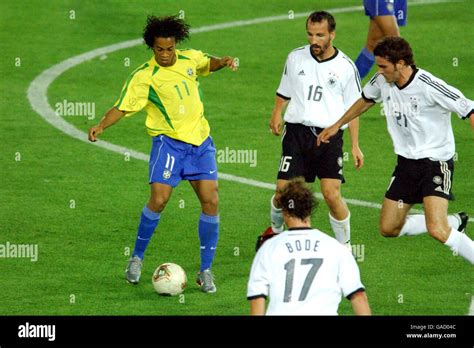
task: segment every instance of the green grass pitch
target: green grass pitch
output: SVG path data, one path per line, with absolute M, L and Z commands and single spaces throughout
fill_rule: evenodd
M 48 1 L 48 6 L 33 0 L 22 2 L 7 0 L 0 4 L 1 79 L 0 154 L 0 244 L 37 244 L 39 254 L 36 263 L 26 258 L 0 258 L 1 287 L 0 296 L 0 315 L 246 315 L 249 311 L 246 295 L 246 286 L 256 238 L 268 225 L 270 189 L 220 179 L 221 234 L 213 268 L 218 292 L 213 295 L 202 294 L 193 282 L 200 263 L 197 224 L 200 209 L 199 203 L 188 183 L 184 182 L 175 190 L 146 253 L 141 283 L 135 287 L 124 282 L 124 270 L 134 243 L 140 212 L 149 195 L 147 162 L 109 151 L 70 137 L 44 121 L 28 102 L 27 93 L 30 83 L 43 71 L 71 57 L 102 47 L 140 37 L 147 14 L 157 15 L 182 13 L 193 28 L 234 21 L 361 5 L 362 0 L 314 1 L 301 0 L 179 1 L 140 1 L 140 5 L 122 1 Z M 280 152 L 280 140 L 268 133 L 268 123 L 285 58 L 292 49 L 306 44 L 304 18 L 282 20 L 193 34 L 182 46 L 196 48 L 215 55 L 231 55 L 239 58 L 240 70 L 236 73 L 226 70 L 201 79 L 206 113 L 217 149 L 257 150 L 257 165 L 219 163 L 220 172 L 271 184 L 275 181 Z M 472 266 L 426 235 L 411 238 L 385 239 L 378 234 L 379 209 L 351 204 L 352 242 L 364 246 L 364 259 L 359 264 L 371 307 L 376 315 L 466 315 L 469 311 L 474 281 Z M 460 89 L 469 98 L 474 98 L 472 71 L 474 62 L 471 1 L 409 5 L 408 25 L 400 30 L 413 47 L 417 64 Z M 89 60 L 68 70 L 53 82 L 46 93 L 51 108 L 62 101 L 95 103 L 95 118 L 64 116 L 64 120 L 83 131 L 95 124 L 115 101 L 129 73 L 152 56 L 143 44 Z M 360 145 L 367 163 L 359 172 L 354 169 L 350 156 L 345 165 L 346 184 L 342 187 L 344 197 L 380 204 L 396 160 L 379 106 L 361 118 Z M 473 133 L 467 122 L 452 115 L 457 151 L 454 190 L 457 199 L 450 204 L 450 212 L 465 210 L 474 216 L 474 189 L 472 174 L 474 168 Z M 368 21 L 361 9 L 335 14 L 337 25 L 336 45 L 354 60 L 366 40 Z M 152 146 L 144 126 L 144 114 L 140 113 L 107 130 L 101 139 L 147 154 Z M 187 271 L 189 283 L 183 297 L 160 297 L 153 290 L 151 276 L 156 266 L 164 262 L 177 262 Z M 313 225 L 332 234 L 327 218 L 328 208 L 322 203 L 313 220 Z M 352 315 L 349 301 L 343 300 L 339 310 L 342 315 Z M 471 237 L 474 226 L 470 223 L 467 230 Z

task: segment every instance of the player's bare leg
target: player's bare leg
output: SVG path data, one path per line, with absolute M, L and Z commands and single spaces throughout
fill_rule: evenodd
M 218 193 L 218 182 L 215 180 L 198 180 L 194 181 L 189 181 L 194 190 L 201 204 L 202 212 L 208 215 L 214 216 L 218 215 L 218 200 L 219 202 Z
M 341 244 L 347 244 L 350 248 L 350 213 L 346 203 L 342 198 L 340 191 L 341 184 L 341 180 L 335 179 L 323 178 L 321 181 L 321 191 L 330 211 L 329 216 L 330 223 L 336 238 Z
M 159 222 L 161 212 L 165 207 L 172 193 L 172 188 L 171 186 L 158 183 L 152 183 L 150 186 L 151 192 L 149 201 L 142 211 L 141 217 L 134 249 L 132 257 L 129 262 L 125 271 L 125 276 L 127 281 L 133 284 L 138 284 L 141 274 L 141 272 L 145 251 L 154 232 Z
M 425 215 L 419 214 L 407 215 L 412 205 L 403 203 L 402 201 L 395 201 L 385 198 L 382 208 L 380 227 L 381 234 L 386 237 L 407 236 L 412 236 L 422 234 L 428 232 Z M 468 218 L 467 213 L 462 212 L 447 216 L 448 225 L 452 228 L 456 229 L 461 232 L 464 231 Z
M 161 213 L 164 209 L 171 196 L 173 188 L 171 186 L 159 183 L 153 183 L 149 186 L 151 186 L 151 193 L 149 201 L 147 205 L 150 210 L 154 212 Z
M 399 28 L 395 17 L 390 15 L 385 16 L 377 16 L 370 20 L 368 37 L 367 42 L 367 47 L 372 53 L 378 40 L 384 37 L 389 36 L 400 36 Z
M 399 36 L 399 31 L 397 23 L 394 16 L 377 16 L 370 20 L 366 44 L 359 54 L 355 62 L 362 79 L 369 73 L 375 61 L 375 58 L 373 52 L 377 42 L 385 36 Z
M 216 287 L 214 283 L 214 277 L 211 271 L 211 267 L 217 245 L 219 232 L 218 197 L 218 184 L 217 180 L 199 180 L 195 181 L 189 181 L 199 199 L 201 204 L 202 212 L 200 216 L 198 229 L 201 247 L 201 266 L 196 281 L 203 292 L 210 293 L 216 292 Z
M 408 213 L 412 206 L 413 205 L 405 203 L 402 201 L 395 201 L 384 197 L 380 218 L 380 233 L 385 237 L 395 237 L 399 236 L 400 232 L 404 226 Z
M 376 44 L 384 35 L 381 29 L 375 20 L 371 19 L 369 23 L 369 27 L 366 44 L 365 47 L 369 52 L 373 53 Z
M 447 213 L 448 209 L 448 200 L 437 196 L 426 196 L 423 201 L 428 232 L 432 237 L 451 248 L 456 253 L 463 257 L 473 264 L 474 264 L 474 242 L 465 234 L 449 226 Z
M 428 196 L 423 199 L 425 214 L 426 224 L 428 232 L 433 238 L 445 244 L 449 236 L 451 228 L 448 223 L 447 215 L 448 209 L 448 201 L 447 199 L 435 196 Z

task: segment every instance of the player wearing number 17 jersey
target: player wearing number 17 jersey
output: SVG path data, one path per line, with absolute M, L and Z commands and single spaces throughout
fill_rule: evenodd
M 329 220 L 337 240 L 350 248 L 350 212 L 340 193 L 341 185 L 344 181 L 343 170 L 343 131 L 344 127 L 338 132 L 336 141 L 321 148 L 316 147 L 316 136 L 324 128 L 336 121 L 360 95 L 361 89 L 359 75 L 353 62 L 341 51 L 332 45 L 335 35 L 336 22 L 333 16 L 325 11 L 311 13 L 306 22 L 306 29 L 309 45 L 293 50 L 288 56 L 281 81 L 277 90 L 275 104 L 270 122 L 270 128 L 273 134 L 279 135 L 282 124 L 282 111 L 287 106 L 284 116 L 285 123 L 282 136 L 282 152 L 275 193 L 270 204 L 271 227 L 263 235 L 281 232 L 283 228 L 283 218 L 278 202 L 279 190 L 293 177 L 304 177 L 306 182 L 313 183 L 316 177 L 320 178 L 321 191 L 329 208 Z M 363 155 L 358 146 L 358 122 L 352 122 L 349 126 L 351 136 L 352 150 L 356 168 L 363 166 Z
M 473 118 L 474 110 L 474 102 L 468 99 L 457 89 L 447 84 L 426 71 L 415 66 L 411 46 L 401 37 L 388 37 L 381 41 L 374 50 L 378 72 L 365 86 L 361 98 L 332 126 L 324 130 L 318 137 L 318 144 L 326 142 L 333 136 L 342 125 L 357 117 L 378 102 L 383 103 L 389 133 L 392 139 L 395 152 L 398 156 L 398 161 L 387 190 L 382 208 L 380 222 L 380 231 L 383 236 L 388 237 L 419 234 L 427 232 L 434 238 L 447 246 L 470 262 L 474 264 L 474 242 L 464 233 L 468 220 L 467 214 L 463 212 L 447 216 L 448 200 L 452 199 L 452 187 L 454 167 L 455 142 L 451 125 L 451 112 L 456 112 L 461 119 Z M 423 203 L 425 215 L 408 215 L 409 210 L 415 203 Z
M 224 67 L 236 68 L 232 57 L 214 58 L 195 50 L 178 50 L 175 45 L 189 37 L 189 26 L 181 19 L 176 16 L 160 17 L 149 16 L 143 35 L 146 44 L 154 53 L 152 58 L 133 72 L 125 83 L 119 98 L 98 125 L 89 129 L 89 140 L 96 141 L 98 136 L 108 127 L 116 123 L 123 117 L 129 117 L 142 110 L 146 111 L 146 128 L 152 139 L 152 147 L 149 164 L 149 180 L 151 191 L 150 199 L 142 211 L 134 250 L 125 272 L 126 281 L 135 284 L 139 282 L 145 251 L 174 188 L 183 180 L 188 180 L 199 198 L 202 210 L 199 221 L 198 231 L 201 244 L 201 267 L 196 280 L 203 292 L 212 293 L 216 291 L 211 268 L 218 240 L 219 228 L 217 181 L 217 170 L 214 145 L 210 133 L 209 125 L 205 117 L 198 77 L 205 76 Z
M 313 193 L 305 184 L 302 178 L 290 180 L 280 194 L 280 204 L 282 208 L 285 222 L 290 230 L 281 233 L 264 244 L 256 254 L 251 270 L 248 285 L 247 297 L 250 302 L 251 315 L 336 315 L 342 295 L 350 300 L 356 315 L 371 314 L 364 288 L 361 282 L 358 267 L 350 251 L 333 238 L 318 230 L 311 228 L 310 216 L 316 204 Z M 265 310 L 265 300 L 269 296 L 269 307 Z

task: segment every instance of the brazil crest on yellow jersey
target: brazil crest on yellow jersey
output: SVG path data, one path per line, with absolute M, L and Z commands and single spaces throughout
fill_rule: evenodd
M 199 84 L 197 80 L 198 76 L 207 76 L 210 72 L 210 58 L 200 51 L 189 49 L 191 50 L 176 50 L 177 59 L 173 66 L 165 67 L 159 65 L 153 57 L 146 63 L 137 68 L 126 81 L 119 98 L 114 105 L 118 110 L 125 112 L 125 117 L 130 116 L 143 109 L 147 112 L 146 125 L 148 133 L 152 136 L 163 134 L 169 137 L 198 146 L 209 136 L 210 130 L 209 125 L 204 116 L 204 111 Z

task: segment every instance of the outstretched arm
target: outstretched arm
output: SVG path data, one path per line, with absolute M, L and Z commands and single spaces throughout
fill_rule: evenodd
M 226 66 L 230 68 L 234 71 L 235 71 L 239 68 L 238 67 L 233 57 L 227 56 L 220 58 L 215 57 L 211 57 L 210 65 L 210 69 L 209 69 L 211 72 L 219 70 Z
M 110 126 L 118 122 L 125 114 L 125 112 L 121 111 L 114 107 L 108 110 L 98 125 L 94 126 L 89 129 L 88 136 L 89 141 L 93 142 L 97 141 L 97 139 L 104 130 Z
M 337 122 L 333 125 L 323 130 L 318 136 L 317 141 L 318 146 L 322 143 L 320 142 L 328 143 L 330 138 L 336 134 L 342 126 L 348 123 L 365 112 L 374 105 L 374 103 L 363 98 L 360 98 L 355 102 Z

